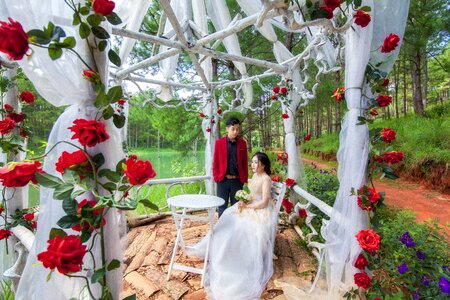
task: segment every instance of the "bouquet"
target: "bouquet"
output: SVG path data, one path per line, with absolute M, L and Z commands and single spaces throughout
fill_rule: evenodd
M 245 191 L 243 190 L 238 190 L 235 195 L 236 200 L 241 201 L 246 204 L 248 204 L 252 202 L 250 195 Z

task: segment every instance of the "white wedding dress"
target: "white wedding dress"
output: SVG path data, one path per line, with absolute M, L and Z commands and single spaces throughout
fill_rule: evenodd
M 273 255 L 277 216 L 272 201 L 263 209 L 251 209 L 247 208 L 240 210 L 237 203 L 225 211 L 218 221 L 214 229 L 213 239 L 210 246 L 209 261 L 205 276 L 205 290 L 211 300 L 242 300 L 259 299 L 273 273 Z M 193 247 L 187 247 L 187 254 L 191 256 L 204 257 L 206 245 L 206 237 Z M 261 201 L 261 187 L 253 187 L 250 181 L 249 188 L 251 193 L 258 196 L 256 201 Z

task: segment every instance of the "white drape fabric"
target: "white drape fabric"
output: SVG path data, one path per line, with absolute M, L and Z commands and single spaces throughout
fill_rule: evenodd
M 20 65 L 29 79 L 33 82 L 38 92 L 49 102 L 56 106 L 70 105 L 57 121 L 50 134 L 47 151 L 59 141 L 69 140 L 73 134 L 68 129 L 76 118 L 94 119 L 97 110 L 92 104 L 95 98 L 95 94 L 89 82 L 82 78 L 82 71 L 86 68 L 76 56 L 66 51 L 60 59 L 53 61 L 49 58 L 46 50 L 33 47 L 34 52 L 31 58 L 20 61 Z M 69 278 L 54 272 L 50 281 L 46 282 L 46 276 L 50 271 L 37 262 L 36 255 L 47 248 L 48 235 L 52 227 L 59 227 L 55 224 L 64 214 L 61 207 L 61 201 L 52 199 L 52 190 L 41 188 L 40 199 L 40 213 L 35 241 L 29 255 L 16 295 L 16 299 L 68 299 L 73 297 L 88 298 L 84 279 Z M 73 11 L 62 1 L 57 0 L 45 1 L 37 1 L 26 0 L 8 1 L 2 0 L 7 15 L 20 22 L 26 31 L 36 27 L 40 29 L 50 21 L 63 28 L 68 36 L 74 36 L 78 42 L 75 49 L 87 63 L 97 69 L 103 80 L 107 83 L 108 63 L 104 53 L 97 53 L 92 57 L 85 41 L 80 39 L 75 29 L 71 24 Z M 119 238 L 119 231 L 124 224 L 120 214 L 114 209 L 110 209 L 106 215 L 105 240 L 107 261 L 114 259 L 122 260 L 122 248 Z M 89 150 L 91 154 L 102 152 L 106 161 L 104 167 L 115 167 L 116 163 L 125 156 L 121 148 L 119 131 L 109 122 L 105 122 L 110 138 L 105 142 Z M 66 144 L 60 144 L 44 159 L 44 170 L 50 174 L 55 174 L 55 162 L 63 151 L 72 152 L 78 150 Z M 122 270 L 120 268 L 108 273 L 107 280 L 114 298 L 118 300 L 121 289 L 122 277 Z M 85 255 L 84 266 L 89 269 L 88 273 L 92 274 L 93 267 L 89 255 Z M 98 261 L 100 253 L 100 244 L 96 242 L 93 249 L 94 255 Z M 99 297 L 101 287 L 97 284 L 92 286 L 94 294 Z M 107 31 L 111 28 L 106 25 Z
M 378 1 L 366 0 L 361 4 L 372 7 L 372 21 L 367 27 L 353 26 L 354 30 L 348 30 L 346 36 L 345 65 L 345 96 L 348 109 L 344 119 L 340 136 L 340 145 L 337 155 L 339 164 L 338 175 L 340 183 L 330 222 L 326 230 L 326 250 L 325 254 L 327 273 L 328 295 L 336 296 L 341 292 L 355 286 L 353 276 L 358 270 L 352 265 L 361 251 L 355 236 L 359 230 L 367 228 L 367 214 L 357 206 L 356 196 L 350 196 L 351 187 L 357 189 L 367 182 L 367 166 L 369 150 L 369 135 L 367 125 L 357 125 L 359 116 L 364 114 L 368 104 L 361 92 L 368 90 L 364 84 L 364 74 L 368 60 L 374 61 L 387 60 L 391 61 L 382 68 L 388 73 L 393 64 L 400 48 L 388 55 L 378 53 L 383 40 L 391 32 L 403 37 L 409 5 L 409 0 L 393 2 L 386 0 Z

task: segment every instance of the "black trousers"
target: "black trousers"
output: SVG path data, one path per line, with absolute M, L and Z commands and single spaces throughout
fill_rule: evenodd
M 220 182 L 217 183 L 217 196 L 225 200 L 224 204 L 218 208 L 218 212 L 219 216 L 219 218 L 226 209 L 227 209 L 229 204 L 232 206 L 233 205 L 237 202 L 235 198 L 235 195 L 237 191 L 243 189 L 243 185 L 240 181 L 239 179 L 230 179 L 224 178 L 224 180 Z

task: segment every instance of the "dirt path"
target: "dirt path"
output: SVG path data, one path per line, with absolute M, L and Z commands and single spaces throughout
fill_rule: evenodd
M 374 183 L 378 191 L 383 191 L 386 193 L 386 197 L 385 201 L 386 205 L 398 208 L 412 210 L 417 216 L 417 221 L 425 221 L 431 219 L 439 219 L 439 225 L 444 228 L 445 232 L 450 236 L 450 227 L 445 225 L 450 223 L 450 195 L 443 194 L 434 190 L 427 189 L 419 184 L 403 180 L 400 178 L 396 180 L 382 179 L 384 180 L 375 180 Z M 327 163 L 315 161 L 307 158 L 302 158 L 305 164 L 315 163 L 319 168 L 328 169 L 332 168 Z

